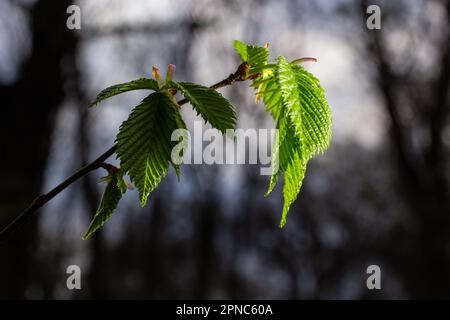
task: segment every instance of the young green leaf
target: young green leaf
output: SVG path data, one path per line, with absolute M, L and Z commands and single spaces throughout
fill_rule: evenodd
M 268 196 L 273 190 L 279 178 L 286 170 L 295 153 L 300 149 L 300 142 L 297 136 L 290 120 L 286 115 L 286 109 L 283 104 L 280 87 L 276 77 L 275 78 L 272 73 L 268 78 L 263 77 L 253 82 L 253 86 L 257 92 L 263 99 L 264 103 L 266 106 L 266 111 L 271 113 L 275 121 L 277 131 L 275 137 L 275 141 L 272 156 L 272 174 L 268 190 L 264 196 Z
M 102 227 L 107 220 L 111 217 L 117 206 L 123 194 L 126 190 L 122 190 L 121 186 L 124 181 L 121 172 L 111 173 L 108 177 L 108 183 L 102 197 L 99 207 L 92 220 L 88 228 L 82 237 L 83 240 L 85 240 L 97 230 Z
M 291 205 L 296 199 L 300 191 L 305 174 L 306 170 L 307 160 L 302 159 L 300 153 L 295 153 L 293 158 L 290 162 L 288 166 L 284 175 L 284 183 L 283 190 L 284 202 L 282 214 L 279 226 L 283 228 L 286 223 L 286 219 L 289 209 Z
M 146 204 L 148 196 L 156 187 L 167 173 L 169 169 L 169 163 L 171 160 L 171 150 L 177 144 L 171 140 L 172 132 L 177 129 L 184 129 L 185 125 L 179 113 L 178 108 L 171 99 L 165 93 L 155 92 L 148 96 L 136 107 L 132 111 L 128 119 L 122 123 L 117 138 L 117 155 L 120 160 L 122 168 L 127 172 L 139 191 L 139 198 L 142 207 Z
M 271 113 L 275 121 L 279 119 L 283 111 L 283 107 L 279 85 L 276 79 L 274 77 L 267 80 L 263 85 L 258 87 L 257 90 L 261 90 L 261 95 L 262 93 L 264 103 L 266 106 L 266 110 Z
M 248 48 L 247 48 L 249 45 L 245 43 L 238 40 L 234 40 L 233 42 L 233 46 L 235 50 L 239 55 L 240 56 L 242 61 L 248 61 Z
M 264 196 L 268 196 L 273 190 L 277 182 L 279 176 L 286 171 L 297 153 L 300 152 L 300 141 L 296 135 L 293 127 L 289 118 L 283 115 L 277 122 L 277 129 L 272 158 L 272 174 L 268 190 Z
M 287 113 L 295 128 L 296 134 L 302 142 L 302 151 L 304 159 L 308 159 L 319 153 L 323 153 L 330 145 L 332 132 L 331 130 L 332 122 L 332 118 L 330 110 L 322 88 L 318 80 L 301 66 L 291 64 L 283 57 L 278 57 L 277 78 L 279 84 L 283 102 Z
M 171 81 L 170 86 L 180 91 L 183 95 L 192 105 L 199 115 L 200 114 L 204 120 L 208 122 L 215 128 L 225 134 L 226 129 L 233 129 L 236 124 L 236 114 L 233 107 L 220 93 L 213 89 L 196 84 L 187 82 L 177 82 Z
M 258 68 L 262 67 L 266 65 L 269 58 L 269 51 L 266 47 L 250 45 L 237 40 L 233 40 L 233 45 L 236 51 L 244 62 L 247 62 L 250 66 L 250 73 L 254 72 Z
M 181 147 L 181 149 L 178 155 L 181 159 L 182 160 L 184 153 L 184 151 L 188 148 L 189 140 L 189 133 L 187 133 L 186 126 L 180 114 L 177 109 L 177 114 L 176 118 L 177 126 L 178 129 L 185 129 L 180 132 L 180 137 L 179 135 L 178 140 L 174 141 L 171 141 L 171 149 L 172 153 L 174 150 L 172 147 L 177 144 L 177 147 Z M 178 179 L 179 181 L 181 174 L 181 163 L 178 163 L 177 160 L 173 159 L 172 160 L 172 156 L 170 161 L 174 169 Z M 176 101 L 176 99 L 175 101 L 172 95 L 170 98 L 175 105 Z M 171 135 L 171 140 L 172 140 L 172 136 Z
M 291 64 L 283 57 L 278 57 L 274 73 L 255 81 L 253 85 L 263 99 L 268 111 L 273 115 L 278 130 L 274 147 L 272 159 L 272 175 L 267 195 L 272 191 L 280 175 L 284 172 L 284 185 L 283 189 L 284 203 L 280 227 L 284 226 L 286 222 L 286 217 L 291 204 L 298 196 L 306 170 L 308 160 L 317 154 L 324 152 L 331 143 L 331 130 L 332 120 L 331 113 L 322 88 L 318 80 L 301 66 Z
M 157 82 L 155 80 L 146 78 L 142 78 L 140 79 L 134 80 L 126 83 L 118 84 L 109 87 L 101 91 L 94 100 L 88 107 L 92 107 L 96 105 L 103 100 L 122 93 L 133 90 L 146 89 L 155 91 L 159 90 Z

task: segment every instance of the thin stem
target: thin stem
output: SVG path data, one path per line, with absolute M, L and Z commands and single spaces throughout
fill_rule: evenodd
M 6 227 L 0 232 L 0 241 L 5 240 L 8 236 L 10 234 L 26 221 L 30 216 L 45 204 L 52 199 L 61 192 L 76 181 L 90 172 L 99 168 L 103 166 L 103 162 L 108 158 L 115 152 L 117 145 L 115 145 L 89 164 L 81 168 L 57 186 L 45 194 L 43 194 L 34 199 L 30 206 L 27 208 L 18 216 Z
M 41 195 L 34 199 L 31 204 L 8 225 L 0 232 L 0 242 L 6 240 L 9 235 L 23 224 L 31 215 L 64 190 L 78 180 L 94 170 L 107 167 L 104 161 L 116 152 L 117 144 L 115 144 L 109 149 L 92 162 L 81 168 L 69 177 L 47 193 Z M 209 87 L 212 89 L 218 89 L 232 84 L 237 81 L 244 81 L 246 78 L 248 68 L 248 64 L 242 63 L 238 68 L 235 73 L 231 74 L 225 79 Z M 183 99 L 177 102 L 180 107 L 190 101 L 186 99 Z

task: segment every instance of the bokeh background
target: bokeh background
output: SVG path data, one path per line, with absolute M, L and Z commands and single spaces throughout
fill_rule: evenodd
M 304 65 L 321 80 L 334 116 L 333 141 L 327 154 L 311 160 L 300 196 L 292 207 L 286 227 L 281 231 L 277 226 L 283 204 L 279 185 L 269 198 L 262 197 L 268 186 L 268 176 L 260 176 L 258 165 L 184 165 L 180 183 L 172 170 L 142 210 L 138 205 L 136 191 L 127 193 L 115 214 L 97 234 L 85 242 L 80 238 L 95 211 L 104 186 L 97 182 L 104 172 L 94 172 L 59 195 L 0 246 L 0 298 L 30 299 L 142 298 L 355 299 L 367 298 L 382 299 L 450 297 L 450 123 L 449 119 L 450 57 L 450 0 L 379 1 L 221 0 L 160 0 L 156 1 L 94 0 L 1 0 L 0 5 L 0 178 L 0 226 L 4 226 L 39 194 L 50 189 L 82 165 L 90 162 L 112 145 L 121 122 L 146 93 L 136 91 L 110 99 L 94 110 L 87 110 L 88 103 L 103 87 L 150 75 L 152 66 L 177 65 L 175 79 L 195 81 L 209 86 L 235 70 L 239 61 L 231 46 L 233 38 L 259 45 L 270 41 L 273 58 L 282 53 L 292 59 L 304 56 L 318 57 L 318 63 Z M 261 105 L 256 105 L 247 82 L 220 90 L 238 108 L 239 128 L 273 128 L 272 120 Z M 82 269 L 82 291 L 66 289 L 66 268 L 73 263 Z M 382 30 L 366 29 L 367 5 L 378 4 L 382 11 Z M 382 290 L 366 289 L 366 268 L 373 263 L 381 267 Z M 67 7 L 73 3 L 81 7 L 81 30 L 66 29 Z M 197 118 L 189 105 L 181 110 L 188 124 Z

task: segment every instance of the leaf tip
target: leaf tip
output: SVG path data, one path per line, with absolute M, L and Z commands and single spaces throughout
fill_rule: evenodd
M 94 101 L 92 102 L 88 105 L 88 109 L 95 107 L 99 102 L 98 101 Z
M 282 229 L 285 227 L 286 223 L 286 214 L 283 214 L 281 219 L 279 223 L 279 228 Z
M 147 203 L 148 195 L 141 195 L 139 199 L 140 206 L 143 208 Z
M 81 240 L 86 240 L 99 228 L 93 228 L 92 221 L 88 228 L 84 233 L 81 238 L 83 239 Z
M 267 191 L 265 192 L 264 197 L 268 197 L 272 192 L 276 184 L 276 182 L 273 182 L 271 181 L 270 185 Z

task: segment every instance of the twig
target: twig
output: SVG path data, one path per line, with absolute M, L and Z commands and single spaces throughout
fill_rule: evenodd
M 57 195 L 79 179 L 91 172 L 99 168 L 106 168 L 105 160 L 115 153 L 117 147 L 117 143 L 109 149 L 92 162 L 81 168 L 69 177 L 47 193 L 41 195 L 34 199 L 30 206 L 28 207 L 0 232 L 0 242 L 6 240 L 9 235 L 17 229 L 34 213 Z M 244 62 L 238 68 L 235 73 L 231 74 L 225 79 L 211 86 L 212 89 L 218 89 L 232 84 L 237 81 L 242 81 L 247 80 L 248 64 Z M 180 107 L 190 101 L 183 99 L 177 102 Z

